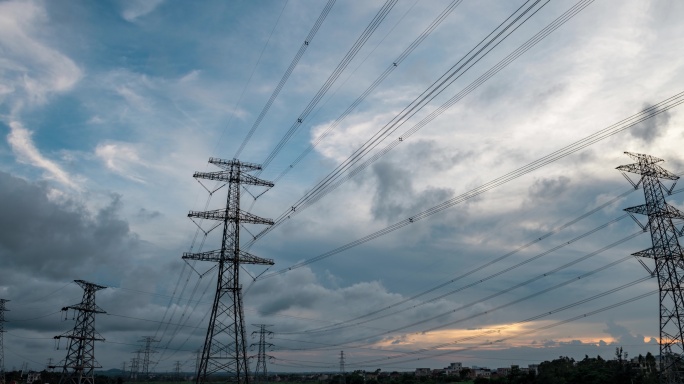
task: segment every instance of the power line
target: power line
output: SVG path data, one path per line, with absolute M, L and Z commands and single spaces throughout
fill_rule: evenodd
M 592 257 L 643 234 L 643 232 L 639 231 L 619 240 L 596 251 L 592 252 L 552 270 L 548 271 L 544 273 L 488 296 L 457 308 L 419 321 L 400 328 L 393 329 L 392 332 L 401 330 L 418 325 L 427 323 L 451 314 L 457 311 L 475 306 L 493 298 L 500 296 L 513 290 L 537 281 L 561 270 L 567 268 Z M 325 329 L 317 332 L 325 332 L 337 330 L 348 327 L 367 323 L 398 314 L 405 311 L 417 308 L 430 303 L 433 303 L 444 298 L 481 284 L 492 279 L 514 270 L 551 253 L 571 243 L 572 242 L 568 242 L 515 264 L 471 283 L 432 298 L 409 307 L 369 319 L 338 327 L 329 329 Z M 592 275 L 600 270 L 594 270 L 576 278 L 579 279 Z M 577 281 L 572 279 L 565 282 L 564 285 Z M 573 242 L 579 240 L 574 238 Z
M 511 327 L 526 324 L 586 303 L 622 290 L 638 284 L 651 278 L 647 276 L 590 297 L 572 303 L 561 307 L 556 308 L 500 328 L 489 330 L 477 335 L 465 337 L 459 339 L 410 352 L 397 355 L 373 359 L 362 362 L 363 365 L 384 362 L 391 359 L 396 359 L 452 346 L 484 336 L 497 334 L 501 331 Z M 510 337 L 498 339 L 496 342 L 501 342 L 511 338 L 530 334 L 581 319 L 647 297 L 658 291 L 650 291 L 632 298 L 618 302 L 578 316 L 534 329 L 526 332 L 522 332 Z
M 408 131 L 397 140 L 392 141 L 389 145 L 369 159 L 349 172 L 342 178 L 342 174 L 380 143 L 379 138 L 385 138 L 407 120 L 400 120 L 401 113 L 374 135 L 374 138 L 368 141 L 352 155 L 302 197 L 286 211 L 277 218 L 273 226 L 263 231 L 247 244 L 248 247 L 256 241 L 305 208 L 313 204 L 367 167 L 399 144 L 449 107 L 483 83 L 570 19 L 591 3 L 594 0 L 582 0 L 575 5 L 537 34 L 479 78 L 463 91 L 455 96 Z M 488 46 L 494 43 L 492 39 L 502 36 L 494 32 L 508 30 L 512 24 L 505 25 L 506 21 L 516 15 L 519 9 L 477 45 L 447 72 L 434 82 L 431 88 L 439 84 L 444 85 L 449 78 L 449 72 L 456 69 L 450 76 L 454 77 L 463 66 L 457 66 L 481 45 Z M 425 95 L 430 96 L 442 89 L 436 88 L 431 92 L 429 87 L 421 96 Z M 402 111 L 417 112 L 416 106 L 409 105 Z M 469 69 L 479 61 L 482 57 L 479 57 L 465 70 Z M 502 41 L 500 39 L 487 53 Z M 401 121 L 400 125 L 391 123 Z M 493 34 L 495 37 L 486 42 Z M 519 17 L 513 20 L 519 21 Z
M 341 74 L 347 66 L 379 26 L 395 5 L 398 0 L 387 0 L 375 16 L 371 22 L 357 39 L 345 56 L 329 76 L 326 81 L 295 121 L 271 152 L 262 163 L 263 168 L 267 167 L 308 116 L 317 104 Z M 260 171 L 256 175 L 260 175 Z
M 293 265 L 287 268 L 260 276 L 256 281 L 282 274 L 305 266 L 332 256 L 385 235 L 429 217 L 440 212 L 525 175 L 614 135 L 652 117 L 684 103 L 684 92 L 681 92 L 642 111 L 581 139 L 530 163 L 460 195 L 452 198 L 410 217 L 344 245 L 327 252 Z M 265 231 L 261 233 L 269 233 Z
M 335 0 L 329 0 L 311 29 L 309 33 L 291 62 L 272 94 L 243 141 L 234 156 L 234 158 L 238 158 L 246 145 L 249 141 L 254 133 L 269 110 L 271 106 L 277 97 L 301 58 L 317 33 L 320 27 L 335 3 Z
M 348 320 L 309 331 L 322 330 L 328 328 L 332 328 L 371 316 L 393 308 L 414 300 L 460 280 L 497 263 L 539 242 L 588 217 L 635 191 L 635 189 L 630 189 L 598 206 L 563 224 L 525 244 L 520 246 L 509 252 L 458 276 L 447 281 L 420 292 L 409 297 L 382 308 L 378 309 L 366 314 L 358 316 Z M 570 242 L 573 242 L 602 228 L 617 220 L 624 218 L 625 216 L 621 217 L 584 234 Z
M 428 323 L 443 317 L 465 309 L 470 308 L 521 287 L 542 279 L 552 274 L 576 264 L 625 242 L 644 233 L 640 231 L 600 249 L 572 261 L 554 269 L 517 284 L 512 287 L 508 287 L 488 296 L 439 314 L 413 322 L 409 324 L 391 329 L 378 334 L 361 336 L 355 339 L 332 345 L 334 347 L 348 346 L 353 343 L 384 336 L 401 331 L 423 324 Z M 451 325 L 474 319 L 511 306 L 541 295 L 573 283 L 615 266 L 631 258 L 631 255 L 623 258 L 569 279 L 526 296 L 479 313 L 435 326 L 417 331 L 414 333 L 427 333 Z M 471 284 L 464 287 L 464 289 L 475 284 Z M 462 288 L 451 292 L 456 292 L 462 290 Z
M 255 64 L 253 67 L 251 72 L 234 107 L 228 123 L 221 132 L 221 135 L 217 141 L 213 153 L 218 148 L 224 133 L 226 129 L 229 125 L 235 115 L 235 111 L 241 103 L 245 93 L 259 64 L 268 45 L 279 22 L 286 7 L 290 0 L 283 1 L 283 6 L 273 27 L 266 42 L 265 43 Z
M 450 3 L 412 43 L 396 58 L 392 62 L 378 78 L 322 133 L 286 168 L 273 180 L 275 184 L 290 171 L 305 157 L 326 137 L 372 92 L 421 44 L 446 18 L 457 6 L 461 4 L 462 0 L 455 0 Z

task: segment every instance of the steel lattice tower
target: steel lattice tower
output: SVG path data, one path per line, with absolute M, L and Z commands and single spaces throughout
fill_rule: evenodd
M 344 351 L 340 351 L 340 357 L 339 361 L 340 367 L 340 377 L 339 382 L 340 384 L 344 384 L 346 383 L 345 374 L 345 364 Z
M 258 334 L 259 338 L 257 358 L 257 362 L 254 374 L 255 382 L 267 382 L 267 372 L 266 359 L 271 357 L 266 354 L 267 348 L 273 347 L 273 344 L 266 342 L 266 337 L 272 337 L 273 333 L 265 328 L 271 325 L 261 324 L 253 324 L 259 327 L 259 330 L 252 332 L 252 335 Z
M 62 308 L 62 312 L 71 309 L 77 312 L 76 323 L 72 331 L 66 333 L 55 337 L 55 339 L 67 338 L 69 342 L 60 380 L 60 384 L 94 384 L 94 368 L 100 368 L 95 359 L 94 352 L 94 341 L 105 341 L 94 328 L 95 314 L 107 313 L 95 304 L 95 292 L 107 287 L 80 280 L 75 280 L 76 283 L 84 289 L 82 303 Z
M 220 249 L 198 253 L 185 253 L 182 259 L 210 261 L 218 263 L 217 287 L 196 380 L 197 384 L 206 382 L 208 375 L 221 371 L 233 375 L 238 384 L 248 383 L 249 375 L 245 339 L 245 332 L 241 285 L 239 279 L 240 264 L 249 264 L 273 265 L 273 261 L 252 255 L 240 249 L 240 227 L 243 223 L 272 225 L 274 221 L 256 216 L 240 209 L 240 192 L 243 185 L 272 187 L 273 183 L 259 179 L 246 172 L 261 170 L 261 165 L 242 162 L 236 159 L 230 160 L 210 158 L 208 162 L 220 168 L 218 172 L 195 172 L 193 178 L 219 181 L 227 184 L 227 196 L 225 208 L 209 211 L 190 211 L 187 217 L 223 221 L 223 233 Z
M 4 312 L 8 310 L 5 308 L 5 304 L 11 300 L 0 299 L 0 384 L 5 384 L 5 376 L 4 353 L 4 346 L 3 335 L 5 331 L 4 328 L 4 323 L 6 322 L 4 318 Z
M 160 340 L 155 340 L 154 337 L 148 336 L 144 336 L 140 341 L 145 343 L 145 348 L 137 352 L 143 354 L 142 362 L 142 366 L 140 367 L 139 372 L 144 375 L 145 378 L 149 378 L 149 374 L 150 356 L 151 353 L 157 353 L 157 351 L 152 349 L 151 346 L 153 342 L 157 342 Z
M 664 160 L 649 155 L 624 152 L 638 162 L 617 167 L 636 189 L 640 182 L 644 190 L 645 204 L 624 209 L 630 214 L 642 214 L 648 216 L 648 223 L 642 228 L 651 230 L 652 247 L 636 253 L 633 255 L 654 259 L 656 268 L 652 271 L 640 260 L 646 269 L 658 278 L 659 291 L 660 331 L 660 383 L 682 383 L 682 356 L 684 352 L 684 256 L 678 238 L 682 233 L 676 229 L 673 219 L 684 219 L 684 214 L 665 201 L 665 195 L 671 193 L 678 177 L 656 164 Z M 639 182 L 634 184 L 624 172 L 629 172 L 641 175 Z M 661 183 L 660 179 L 673 180 L 673 185 L 668 189 Z

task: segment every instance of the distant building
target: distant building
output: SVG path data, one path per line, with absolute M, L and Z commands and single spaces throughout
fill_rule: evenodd
M 536 376 L 537 374 L 538 376 L 539 372 L 538 367 L 539 369 L 539 364 L 529 364 L 528 367 L 528 371 L 530 372 L 534 372 Z
M 463 368 L 462 367 L 462 363 L 458 362 L 453 362 L 455 363 L 450 363 L 450 365 L 444 369 L 446 375 L 458 375 Z
M 505 367 L 501 368 L 497 368 L 496 373 L 499 377 L 506 377 L 510 374 L 512 369 L 509 367 Z
M 416 368 L 415 372 L 415 376 L 417 377 L 426 376 L 430 376 L 431 374 L 431 369 L 429 368 Z

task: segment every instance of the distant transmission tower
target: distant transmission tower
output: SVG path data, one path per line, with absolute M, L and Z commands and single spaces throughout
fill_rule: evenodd
M 684 214 L 665 201 L 665 194 L 671 194 L 678 177 L 656 164 L 664 160 L 649 155 L 625 152 L 629 156 L 638 162 L 617 167 L 636 189 L 641 182 L 644 190 L 645 204 L 624 209 L 630 214 L 647 214 L 648 222 L 645 226 L 640 224 L 645 229 L 650 228 L 652 247 L 636 253 L 633 255 L 655 259 L 655 270 L 651 271 L 640 259 L 641 264 L 653 275 L 658 277 L 660 300 L 660 382 L 668 384 L 675 383 L 682 383 L 682 356 L 684 349 L 684 254 L 678 240 L 682 234 L 673 223 L 673 219 L 684 219 Z M 635 184 L 624 172 L 629 172 L 641 175 L 639 182 Z M 659 179 L 673 180 L 672 187 L 666 188 Z
M 207 382 L 207 376 L 220 371 L 224 371 L 233 376 L 232 380 L 240 384 L 249 382 L 249 372 L 247 359 L 241 285 L 239 279 L 240 264 L 249 264 L 273 265 L 273 260 L 260 258 L 240 250 L 240 226 L 247 223 L 272 225 L 274 221 L 258 217 L 240 209 L 240 192 L 243 185 L 272 187 L 273 183 L 259 179 L 246 173 L 262 169 L 260 165 L 242 162 L 236 159 L 230 160 L 210 158 L 209 163 L 216 165 L 222 171 L 205 173 L 197 172 L 192 176 L 198 179 L 216 180 L 228 184 L 225 208 L 209 211 L 190 211 L 187 217 L 222 221 L 223 225 L 223 235 L 220 249 L 201 253 L 185 253 L 182 259 L 210 261 L 218 263 L 218 277 L 217 286 L 199 368 L 196 380 L 197 384 Z
M 149 378 L 150 354 L 153 353 L 157 353 L 157 351 L 151 348 L 152 343 L 160 341 L 153 338 L 155 337 L 148 336 L 144 336 L 140 341 L 146 343 L 143 349 L 138 352 L 143 354 L 142 362 L 142 366 L 138 371 L 144 375 L 144 378 Z
M 267 376 L 268 378 L 267 370 L 266 359 L 271 357 L 266 354 L 267 348 L 273 347 L 273 344 L 266 342 L 266 337 L 272 337 L 273 333 L 265 328 L 270 325 L 262 324 L 253 324 L 259 327 L 259 330 L 252 332 L 252 335 L 258 334 L 259 338 L 257 358 L 257 362 L 255 370 L 254 377 L 256 383 L 263 383 L 267 382 Z
M 339 382 L 340 384 L 344 384 L 346 383 L 345 376 L 345 364 L 344 351 L 340 351 L 340 362 L 339 360 L 340 368 L 340 377 Z
M 94 326 L 95 318 L 95 314 L 107 313 L 95 304 L 95 292 L 107 287 L 80 280 L 75 280 L 76 283 L 84 289 L 82 303 L 62 308 L 62 312 L 71 309 L 77 312 L 76 323 L 72 331 L 55 337 L 58 340 L 65 336 L 69 341 L 66 357 L 62 369 L 62 375 L 60 379 L 60 384 L 94 384 L 94 368 L 100 368 L 95 359 L 94 352 L 94 341 L 105 341 L 96 331 Z
M 3 335 L 5 331 L 4 328 L 4 323 L 6 322 L 4 316 L 4 312 L 9 310 L 5 309 L 5 304 L 11 300 L 0 299 L 0 384 L 5 384 L 5 375 L 4 352 L 4 346 Z
M 181 381 L 181 363 L 180 361 L 176 361 L 174 367 L 174 381 L 179 382 Z
M 130 368 L 130 379 L 133 381 L 137 381 L 138 375 L 140 371 L 140 363 L 141 359 L 140 355 L 141 351 L 140 350 L 136 351 L 135 350 L 136 355 L 132 358 L 131 357 Z

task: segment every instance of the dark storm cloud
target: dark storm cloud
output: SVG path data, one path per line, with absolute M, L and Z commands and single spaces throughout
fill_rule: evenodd
M 81 204 L 72 200 L 57 202 L 48 198 L 49 189 L 46 184 L 34 184 L 0 171 L 0 198 L 3 202 L 3 213 L 0 217 L 0 260 L 3 265 L 3 276 L 7 273 L 26 273 L 35 278 L 41 276 L 49 279 L 67 281 L 79 278 L 84 274 L 91 275 L 99 268 L 121 266 L 123 260 L 131 254 L 138 244 L 137 236 L 130 232 L 128 223 L 118 217 L 121 204 L 120 195 L 112 195 L 108 205 L 93 214 Z
M 375 182 L 376 189 L 372 201 L 371 212 L 376 219 L 392 221 L 423 210 L 438 203 L 446 200 L 453 195 L 453 191 L 449 189 L 435 188 L 429 187 L 421 192 L 415 192 L 413 185 L 412 176 L 407 171 L 387 162 L 381 162 L 373 165 L 373 173 L 375 177 Z
M 669 111 L 664 111 L 651 118 L 644 121 L 631 128 L 629 131 L 632 136 L 641 140 L 647 144 L 651 144 L 656 138 L 661 137 L 666 133 L 667 128 L 671 115 Z M 653 107 L 649 104 L 644 104 L 643 110 Z

